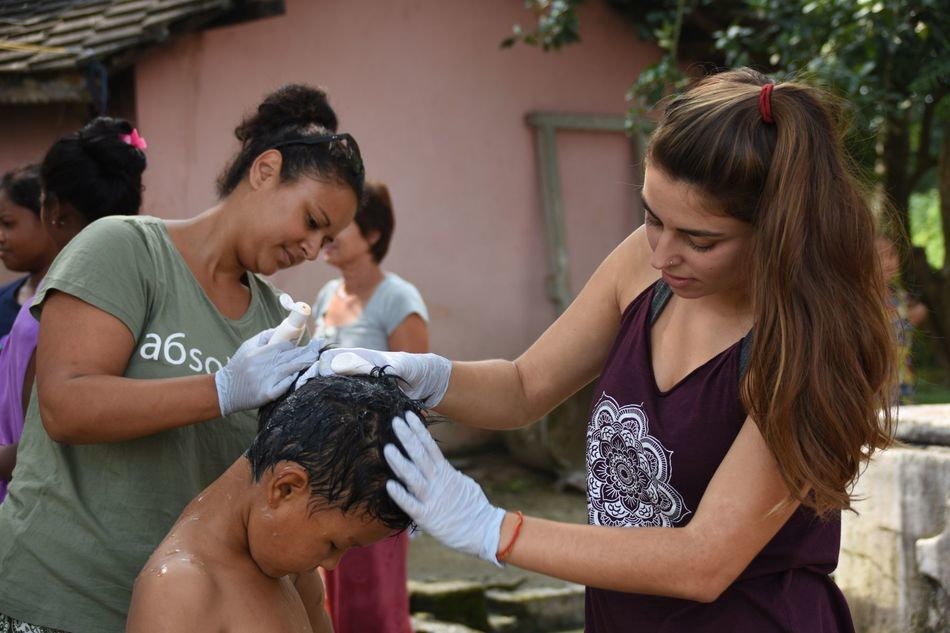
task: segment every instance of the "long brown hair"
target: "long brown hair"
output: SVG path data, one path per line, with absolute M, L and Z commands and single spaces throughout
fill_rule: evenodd
M 745 68 L 708 76 L 669 103 L 649 144 L 648 161 L 673 178 L 696 186 L 723 205 L 729 215 L 753 224 L 750 294 L 754 313 L 754 331 L 749 364 L 740 389 L 743 405 L 756 422 L 793 497 L 821 514 L 850 507 L 852 488 L 864 461 L 891 442 L 894 422 L 889 406 L 895 389 L 895 336 L 886 311 L 884 287 L 875 248 L 875 226 L 867 192 L 843 147 L 842 110 L 836 101 L 813 86 L 795 82 L 778 83 L 771 88 L 771 121 L 767 122 L 759 106 L 767 76 Z

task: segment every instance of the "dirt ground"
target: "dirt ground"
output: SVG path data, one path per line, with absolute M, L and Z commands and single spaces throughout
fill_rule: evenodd
M 502 446 L 493 450 L 472 455 L 452 458 L 451 462 L 481 484 L 492 503 L 507 510 L 520 510 L 527 515 L 575 523 L 587 523 L 586 497 L 575 489 L 559 485 L 553 474 L 531 469 L 518 463 Z M 418 581 L 465 580 L 506 587 L 560 587 L 566 584 L 562 581 L 509 566 L 502 569 L 470 556 L 460 554 L 442 546 L 430 536 L 421 534 L 410 541 L 408 574 L 410 579 Z

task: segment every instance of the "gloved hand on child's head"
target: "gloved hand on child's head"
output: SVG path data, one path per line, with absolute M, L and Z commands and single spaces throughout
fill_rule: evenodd
M 394 444 L 387 444 L 384 450 L 386 460 L 400 481 L 387 481 L 387 493 L 413 520 L 418 526 L 448 547 L 473 555 L 500 566 L 497 556 L 501 527 L 506 511 L 490 504 L 479 484 L 470 477 L 455 469 L 445 458 L 421 420 L 413 412 L 408 412 L 404 419 L 396 418 L 393 422 L 393 430 L 408 455 L 408 460 Z
M 275 399 L 287 391 L 299 373 L 316 362 L 319 355 L 320 341 L 313 341 L 302 348 L 289 341 L 267 344 L 276 329 L 272 328 L 255 335 L 242 344 L 224 367 L 214 375 L 220 410 L 222 416 L 238 411 L 257 408 Z
M 298 386 L 315 376 L 369 374 L 377 367 L 384 368 L 385 373 L 400 376 L 402 389 L 410 398 L 421 401 L 429 408 L 435 407 L 442 399 L 447 389 L 452 368 L 451 361 L 436 354 L 417 354 L 402 352 L 384 352 L 360 348 L 336 348 L 324 350 L 320 355 L 319 360 L 296 381 Z

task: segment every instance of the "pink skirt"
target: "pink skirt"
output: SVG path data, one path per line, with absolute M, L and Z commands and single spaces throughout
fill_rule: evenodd
M 335 633 L 412 633 L 409 617 L 409 602 L 407 584 L 408 533 L 404 532 L 395 537 L 388 538 L 367 547 L 353 548 L 347 552 L 335 570 L 326 572 L 327 602 Z

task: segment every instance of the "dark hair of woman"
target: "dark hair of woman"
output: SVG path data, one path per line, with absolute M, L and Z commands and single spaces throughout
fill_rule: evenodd
M 363 201 L 356 214 L 355 221 L 363 238 L 371 242 L 370 253 L 377 264 L 381 262 L 387 253 L 394 229 L 394 216 L 391 200 L 388 189 L 384 184 L 376 182 L 368 182 L 365 186 L 365 192 Z M 373 232 L 376 234 L 376 241 L 372 241 Z
M 108 117 L 97 117 L 81 129 L 58 140 L 48 151 L 41 165 L 41 181 L 44 194 L 70 205 L 90 222 L 107 215 L 119 214 L 130 215 L 138 213 L 142 203 L 142 174 L 146 166 L 145 153 L 122 138 L 133 133 L 133 125 L 126 120 Z
M 40 167 L 36 164 L 30 164 L 7 172 L 0 183 L 0 190 L 5 191 L 10 201 L 19 206 L 28 209 L 38 216 L 40 211 Z
M 885 287 L 880 275 L 875 246 L 875 225 L 865 188 L 843 147 L 844 119 L 835 99 L 812 86 L 791 81 L 779 83 L 764 92 L 768 77 L 746 68 L 709 76 L 669 103 L 647 149 L 650 163 L 676 180 L 692 184 L 721 204 L 731 216 L 752 224 L 754 241 L 750 272 L 755 326 L 749 365 L 741 384 L 742 404 L 756 421 L 792 494 L 821 514 L 850 507 L 852 486 L 869 454 L 889 444 L 894 426 L 890 406 L 896 375 L 894 332 L 885 310 Z M 759 101 L 770 97 L 771 121 L 764 120 Z
M 282 182 L 294 180 L 304 174 L 320 179 L 325 179 L 348 185 L 360 199 L 363 191 L 364 177 L 362 159 L 355 141 L 348 135 L 337 135 L 337 118 L 327 99 L 326 93 L 320 89 L 298 84 L 288 84 L 268 95 L 253 114 L 245 118 L 235 130 L 235 135 L 241 143 L 241 148 L 218 178 L 217 187 L 219 196 L 223 198 L 232 192 L 245 176 L 256 158 L 265 151 L 279 148 L 282 158 L 280 178 Z

